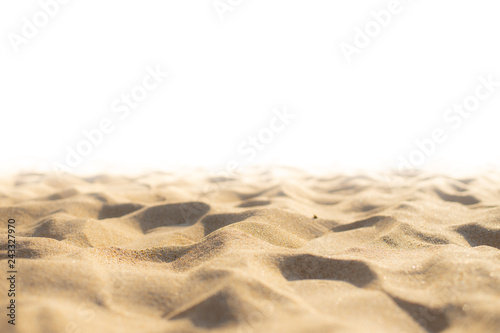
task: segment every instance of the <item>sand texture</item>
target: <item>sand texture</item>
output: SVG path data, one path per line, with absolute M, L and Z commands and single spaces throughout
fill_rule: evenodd
M 212 178 L 198 174 L 151 173 L 140 177 L 105 176 L 87 177 L 24 174 L 0 181 L 0 188 L 1 312 L 0 331 L 34 333 L 73 332 L 336 332 L 500 332 L 500 174 L 485 174 L 468 178 L 453 178 L 438 174 L 420 174 L 389 178 L 376 175 L 349 175 L 313 176 L 293 170 L 282 170 L 231 178 Z M 16 296 L 17 314 L 15 327 L 7 323 L 7 225 L 9 217 L 16 220 Z

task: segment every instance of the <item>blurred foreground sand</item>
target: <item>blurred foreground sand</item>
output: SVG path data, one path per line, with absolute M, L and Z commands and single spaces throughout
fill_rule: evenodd
M 245 177 L 213 179 L 202 175 L 184 175 L 153 173 L 139 177 L 103 176 L 88 178 L 65 176 L 62 180 L 52 175 L 27 174 L 0 181 L 0 247 L 1 261 L 0 298 L 2 310 L 0 332 L 198 332 L 210 330 L 231 332 L 500 332 L 500 175 L 494 174 L 458 179 L 436 174 L 427 174 L 390 178 L 373 175 L 351 175 L 313 176 L 291 170 L 280 173 L 264 172 Z M 17 290 L 17 315 L 15 328 L 7 324 L 7 221 L 10 217 L 16 220 Z

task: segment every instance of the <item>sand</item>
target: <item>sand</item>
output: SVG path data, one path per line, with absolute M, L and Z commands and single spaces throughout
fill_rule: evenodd
M 467 178 L 454 178 L 441 174 L 418 173 L 401 177 L 374 174 L 315 176 L 294 170 L 282 169 L 229 178 L 212 178 L 199 173 L 152 173 L 135 177 L 107 176 L 86 177 L 24 174 L 0 181 L 1 251 L 0 299 L 2 308 L 0 332 L 206 332 L 500 332 L 500 175 L 491 173 Z M 8 325 L 7 223 L 10 218 L 16 220 L 16 326 Z

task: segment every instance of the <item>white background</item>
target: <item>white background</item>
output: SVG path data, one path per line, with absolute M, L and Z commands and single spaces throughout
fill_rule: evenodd
M 101 118 L 117 116 L 111 112 L 111 102 L 143 80 L 146 66 L 161 65 L 171 76 L 123 121 L 117 121 L 115 128 L 73 172 L 166 168 L 179 165 L 223 168 L 228 160 L 245 161 L 236 150 L 241 143 L 267 126 L 273 116 L 272 109 L 285 105 L 298 116 L 249 164 L 275 164 L 307 167 L 316 165 L 353 168 L 396 167 L 398 156 L 407 156 L 416 148 L 414 140 L 429 138 L 431 130 L 442 125 L 444 111 L 474 92 L 479 76 L 491 74 L 500 82 L 500 2 L 493 0 L 459 1 L 401 0 L 402 11 L 348 63 L 339 47 L 341 42 L 353 43 L 356 27 L 363 28 L 372 18 L 369 13 L 387 8 L 389 1 L 349 1 L 243 0 L 221 19 L 211 1 L 119 0 L 74 0 L 59 7 L 59 12 L 26 44 L 20 45 L 17 54 L 8 38 L 9 33 L 21 34 L 23 16 L 29 19 L 41 9 L 38 1 L 1 1 L 0 6 L 0 111 L 1 171 L 48 169 L 53 161 L 64 162 L 67 146 L 74 147 L 83 138 L 82 131 L 97 127 Z M 480 104 L 479 109 L 434 150 L 424 166 L 443 161 L 455 166 L 480 165 L 499 161 L 500 92 Z

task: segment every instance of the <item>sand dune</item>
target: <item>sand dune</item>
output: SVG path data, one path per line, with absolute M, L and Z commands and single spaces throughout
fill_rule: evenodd
M 199 174 L 153 173 L 138 177 L 102 176 L 82 178 L 67 175 L 62 179 L 52 175 L 24 174 L 0 182 L 1 250 L 2 273 L 7 277 L 7 219 L 16 219 L 17 311 L 15 327 L 9 324 L 3 311 L 0 332 L 197 332 L 213 330 L 220 332 L 500 332 L 500 174 L 486 174 L 469 178 L 453 178 L 443 175 L 422 173 L 409 176 L 359 175 L 314 176 L 292 170 L 268 171 L 235 178 L 213 178 Z M 2 309 L 8 304 L 9 281 L 4 277 L 0 281 Z

